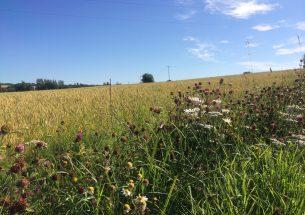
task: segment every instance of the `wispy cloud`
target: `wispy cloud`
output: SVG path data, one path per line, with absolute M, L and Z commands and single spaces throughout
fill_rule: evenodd
M 224 44 L 228 44 L 230 42 L 227 40 L 222 40 L 220 41 L 219 42 L 219 43 Z
M 254 61 L 252 62 L 248 61 L 245 61 L 241 62 L 236 63 L 245 67 L 248 69 L 252 69 L 256 71 L 269 71 L 270 68 L 274 69 L 272 70 L 288 69 L 296 67 L 295 62 L 287 62 L 283 63 L 259 61 Z
M 185 41 L 197 41 L 197 39 L 191 36 L 188 36 L 182 39 Z
M 179 14 L 175 16 L 176 19 L 184 21 L 185 20 L 187 20 L 191 18 L 196 14 L 197 14 L 197 11 L 195 10 L 191 10 L 193 11 L 189 11 L 188 13 L 183 14 Z
M 188 49 L 188 52 L 195 56 L 196 57 L 204 61 L 212 61 L 216 60 L 214 58 L 215 53 L 213 51 L 213 46 L 210 44 L 201 43 L 197 43 L 196 46 L 196 47 Z
M 275 49 L 283 48 L 285 45 L 286 44 L 276 44 L 278 45 L 273 45 L 272 48 Z
M 300 22 L 296 23 L 296 29 L 300 30 L 305 31 L 305 21 Z
M 206 4 L 206 8 L 212 12 L 219 12 L 223 14 L 227 15 L 240 19 L 247 19 L 252 16 L 258 14 L 264 14 L 273 10 L 279 5 L 277 4 L 259 3 L 255 0 L 250 0 L 252 1 L 246 0 L 205 0 Z
M 305 52 L 305 46 L 301 46 L 301 47 L 283 48 L 276 49 L 276 55 L 290 55 L 300 53 Z
M 197 39 L 191 36 L 189 36 L 184 38 L 183 39 L 183 40 L 191 43 L 195 47 L 189 48 L 188 47 L 187 51 L 197 58 L 204 61 L 214 61 L 215 49 L 213 45 L 208 43 L 204 43 Z
M 253 68 L 254 70 L 263 71 L 269 70 L 269 68 L 275 65 L 277 65 L 273 62 L 264 62 L 256 61 L 252 62 L 248 61 L 244 61 L 242 62 L 238 62 L 237 64 L 244 66 L 248 68 Z
M 193 4 L 194 0 L 176 0 L 175 2 L 182 5 L 189 5 Z
M 259 31 L 268 31 L 281 27 L 277 25 L 273 25 L 261 24 L 262 25 L 257 25 L 252 27 L 252 29 Z
M 284 43 L 276 45 L 273 45 L 273 49 L 275 49 L 275 54 L 278 55 L 291 55 L 299 53 L 305 52 L 305 46 L 302 42 L 304 38 L 296 36 L 290 38 Z

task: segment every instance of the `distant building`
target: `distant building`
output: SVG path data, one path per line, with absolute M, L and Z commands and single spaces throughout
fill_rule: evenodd
M 34 85 L 33 84 L 30 88 L 30 90 L 36 90 L 36 86 Z

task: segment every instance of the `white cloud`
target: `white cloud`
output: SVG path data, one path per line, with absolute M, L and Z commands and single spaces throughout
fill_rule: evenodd
M 250 48 L 254 48 L 259 46 L 259 44 L 257 43 L 248 43 L 250 44 L 245 44 L 245 47 L 248 48 L 249 47 Z
M 176 0 L 176 3 L 183 5 L 189 5 L 193 4 L 193 0 Z
M 187 20 L 191 18 L 196 14 L 197 14 L 197 11 L 193 10 L 189 12 L 184 14 L 179 14 L 175 16 L 176 19 L 180 20 L 184 21 L 182 20 Z
M 185 41 L 197 41 L 194 37 L 190 36 L 188 36 L 182 39 Z
M 274 50 L 275 48 L 275 54 L 278 55 L 291 55 L 299 53 L 305 52 L 305 45 L 301 45 L 303 44 L 302 42 L 304 38 L 296 36 L 288 39 L 286 43 L 283 43 L 278 45 L 274 45 L 273 48 Z
M 300 30 L 305 31 L 305 21 L 300 22 L 296 23 L 296 29 Z
M 255 70 L 260 70 L 258 71 L 266 70 L 270 70 L 268 69 L 272 66 L 269 66 L 275 63 L 271 62 L 256 62 L 244 61 L 242 62 L 238 62 L 239 65 L 242 65 L 248 68 L 253 68 Z
M 240 19 L 247 19 L 251 16 L 255 15 L 256 14 L 263 14 L 271 11 L 275 9 L 275 7 L 279 5 L 277 4 L 258 3 L 256 0 L 250 0 L 252 1 L 246 0 L 205 0 L 206 4 L 206 8 L 212 12 L 218 12 Z
M 188 36 L 182 39 L 187 42 L 190 42 L 195 46 L 186 50 L 194 56 L 204 61 L 214 61 L 215 49 L 213 45 L 209 43 L 204 43 L 197 39 L 191 36 Z
M 277 45 L 273 45 L 272 48 L 275 49 L 283 48 L 285 45 L 286 44 L 279 44 Z
M 223 40 L 218 43 L 227 44 L 230 42 L 227 40 Z
M 304 52 L 305 52 L 305 46 L 301 46 L 301 47 L 283 48 L 280 48 L 276 50 L 276 55 L 290 55 L 299 53 Z
M 269 31 L 280 27 L 277 25 L 271 25 L 263 24 L 261 25 L 257 25 L 252 27 L 252 29 L 259 31 Z
M 214 61 L 214 56 L 215 54 L 213 50 L 213 46 L 210 44 L 201 43 L 197 43 L 195 48 L 189 48 L 188 51 L 190 53 L 196 57 L 204 61 Z

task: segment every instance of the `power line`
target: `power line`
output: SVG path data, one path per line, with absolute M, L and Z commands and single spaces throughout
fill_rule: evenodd
M 102 16 L 90 16 L 84 15 L 68 14 L 49 12 L 34 11 L 22 10 L 6 9 L 0 8 L 0 11 L 4 12 L 13 13 L 27 14 L 38 15 L 57 16 L 70 17 L 84 19 L 106 20 L 117 21 L 137 22 L 152 23 L 173 24 L 188 24 L 206 26 L 214 27 L 215 26 L 227 26 L 229 25 L 219 24 L 200 23 L 198 22 L 188 22 L 184 21 L 184 22 L 179 21 L 165 20 L 144 19 L 134 18 L 122 17 Z
M 164 4 L 146 3 L 133 2 L 123 1 L 119 1 L 105 0 L 99 1 L 101 0 L 85 0 L 83 1 L 92 2 L 102 3 L 111 4 L 116 4 L 127 5 L 134 6 L 151 7 L 169 7 L 173 8 L 174 7 L 179 8 L 194 9 L 198 9 L 198 7 L 188 5 L 170 4 Z

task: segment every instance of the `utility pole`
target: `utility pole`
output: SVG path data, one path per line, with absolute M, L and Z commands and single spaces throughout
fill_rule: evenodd
M 168 79 L 169 77 L 168 81 L 171 81 L 170 74 L 170 70 L 171 66 L 169 65 L 167 66 L 168 70 Z
M 110 99 L 109 106 L 110 111 L 109 109 L 110 114 L 111 128 L 113 128 L 113 119 L 112 115 L 113 111 L 112 108 L 113 110 L 112 103 L 112 82 L 110 77 L 109 84 L 109 101 Z

